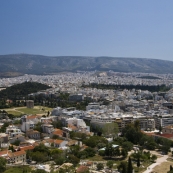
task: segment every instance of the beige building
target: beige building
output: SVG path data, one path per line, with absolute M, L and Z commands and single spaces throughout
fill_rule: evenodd
M 6 151 L 1 151 L 0 153 L 0 157 L 1 157 L 5 158 L 8 162 L 15 163 L 22 163 L 26 161 L 26 152 L 22 150 L 20 151 L 13 152 L 10 150 L 4 150 Z
M 162 133 L 165 134 L 173 134 L 173 125 L 170 125 L 162 128 Z

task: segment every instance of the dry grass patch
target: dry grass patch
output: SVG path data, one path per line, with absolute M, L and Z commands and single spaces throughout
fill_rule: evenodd
M 166 161 L 168 162 L 164 162 L 159 165 L 157 165 L 157 166 L 153 168 L 153 172 L 160 173 L 166 173 L 170 170 L 170 166 L 171 164 L 172 166 L 173 162 Z

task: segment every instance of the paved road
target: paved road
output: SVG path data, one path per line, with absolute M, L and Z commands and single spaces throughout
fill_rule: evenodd
M 160 164 L 161 164 L 161 163 L 166 161 L 168 157 L 168 155 L 164 155 L 163 157 L 157 159 L 156 162 L 156 163 L 151 164 L 146 171 L 142 172 L 145 173 L 151 173 L 154 167 Z

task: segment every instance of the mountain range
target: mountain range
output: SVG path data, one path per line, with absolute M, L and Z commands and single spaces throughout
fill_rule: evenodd
M 91 71 L 95 70 L 102 71 L 107 71 L 111 70 L 117 72 L 131 72 L 154 73 L 158 73 L 162 74 L 169 73 L 173 73 L 173 61 L 169 61 L 156 59 L 136 58 L 109 57 L 95 57 L 73 56 L 45 56 L 41 55 L 23 54 L 11 54 L 9 55 L 0 55 L 0 77 L 11 77 L 26 74 L 32 74 L 41 75 L 54 74 L 59 72 L 63 72 L 70 71 L 68 72 L 83 71 Z

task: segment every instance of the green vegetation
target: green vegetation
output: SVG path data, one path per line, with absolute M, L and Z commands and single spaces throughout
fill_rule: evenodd
M 104 167 L 103 163 L 98 163 L 97 165 L 97 169 L 100 170 L 102 170 Z
M 151 92 L 167 91 L 171 88 L 169 88 L 164 85 L 151 86 L 145 85 L 113 85 L 99 84 L 93 83 L 89 85 L 84 85 L 81 87 L 86 87 L 84 88 L 88 87 L 100 89 L 112 89 L 114 90 L 119 89 L 123 89 L 121 90 L 126 89 L 130 90 L 134 89 L 147 90 Z
M 142 76 L 137 78 L 148 79 L 161 79 L 161 78 L 153 76 Z
M 118 126 L 116 123 L 106 123 L 103 128 L 102 130 L 102 134 L 107 137 L 113 137 L 113 138 L 117 137 L 118 131 L 119 133 Z
M 113 166 L 114 162 L 111 160 L 107 161 L 107 164 L 106 165 L 111 169 Z
M 41 90 L 45 90 L 49 88 L 50 88 L 50 87 L 44 84 L 39 83 L 35 82 L 25 82 L 23 83 L 14 85 L 5 89 L 1 91 L 0 92 L 0 98 L 12 99 L 16 99 L 21 97 L 25 97 L 29 94 L 37 92 Z
M 32 160 L 33 160 L 40 163 L 41 161 L 41 163 L 49 160 L 50 158 L 50 151 L 48 147 L 47 147 L 43 144 L 39 144 L 39 146 L 36 146 L 33 151 L 28 151 L 27 153 L 27 157 L 28 159 L 32 158 Z
M 5 159 L 1 157 L 0 158 L 0 173 L 5 171 L 6 167 L 6 159 Z
M 5 131 L 6 133 L 6 127 L 10 126 L 9 125 L 9 123 L 5 122 L 7 123 L 4 123 L 0 129 L 0 132 L 4 133 Z
M 126 138 L 129 141 L 134 144 L 138 144 L 142 147 L 140 148 L 145 148 L 149 150 L 159 149 L 161 151 L 166 154 L 167 154 L 170 148 L 173 144 L 173 142 L 170 140 L 163 138 L 159 137 L 155 139 L 153 137 L 149 136 L 148 136 L 140 131 L 139 126 L 139 121 L 135 121 L 137 122 L 129 124 L 122 130 L 122 136 Z
M 22 166 L 18 166 L 7 168 L 5 172 L 3 173 L 27 173 L 31 172 L 31 168 L 28 166 L 24 166 L 26 165 Z
M 9 114 L 14 115 L 13 117 L 16 116 L 20 116 L 26 114 L 43 114 L 47 116 L 49 110 L 49 112 L 53 109 L 51 108 L 40 106 L 33 106 L 35 107 L 31 109 L 24 107 L 18 107 L 3 109 L 2 110 L 6 111 L 8 114 L 9 117 Z

